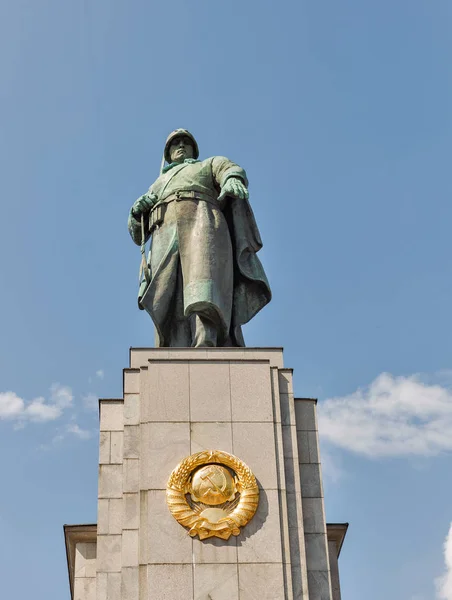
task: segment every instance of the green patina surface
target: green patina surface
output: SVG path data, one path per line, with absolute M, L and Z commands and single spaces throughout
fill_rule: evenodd
M 168 137 L 164 153 L 166 160 L 170 162 L 145 194 L 136 201 L 130 210 L 128 225 L 131 236 L 136 244 L 141 245 L 150 238 L 151 248 L 147 261 L 149 273 L 140 283 L 138 303 L 140 307 L 149 313 L 156 327 L 156 346 L 244 346 L 241 326 L 250 320 L 271 298 L 270 288 L 263 268 L 256 254 L 262 246 L 258 229 L 248 200 L 247 179 L 244 169 L 226 158 L 218 156 L 198 161 L 198 146 L 193 136 L 184 130 L 177 130 Z

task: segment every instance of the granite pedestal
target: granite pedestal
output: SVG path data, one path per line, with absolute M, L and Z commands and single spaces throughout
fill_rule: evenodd
M 100 400 L 100 439 L 97 525 L 64 526 L 72 600 L 341 600 L 337 560 L 347 528 L 346 524 L 326 525 L 316 415 L 316 399 L 293 398 L 292 370 L 284 368 L 282 348 L 149 349 L 139 348 L 130 351 L 130 368 L 124 370 L 124 398 Z M 251 468 L 259 484 L 260 500 L 256 515 L 237 537 L 233 536 L 228 540 L 191 538 L 186 531 L 171 515 L 166 504 L 165 492 L 169 474 L 183 458 L 205 449 L 222 450 L 237 456 Z

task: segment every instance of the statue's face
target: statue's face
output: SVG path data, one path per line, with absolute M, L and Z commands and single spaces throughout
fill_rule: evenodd
M 171 143 L 169 152 L 171 158 L 171 162 L 182 162 L 188 158 L 193 158 L 194 153 L 194 149 L 191 141 L 189 137 L 184 136 L 180 136 L 175 138 Z

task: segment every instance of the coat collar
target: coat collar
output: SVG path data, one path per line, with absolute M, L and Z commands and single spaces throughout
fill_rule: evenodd
M 185 159 L 183 163 L 175 162 L 173 162 L 162 168 L 162 174 L 166 173 L 173 168 L 181 164 L 190 164 L 200 162 L 199 160 L 188 158 L 189 159 Z

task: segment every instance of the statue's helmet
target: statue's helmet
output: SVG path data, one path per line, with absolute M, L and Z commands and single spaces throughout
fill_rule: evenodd
M 189 131 L 185 129 L 176 129 L 169 135 L 166 141 L 164 151 L 164 156 L 165 160 L 169 163 L 171 162 L 171 158 L 169 153 L 170 147 L 174 139 L 178 137 L 188 137 L 193 145 L 194 154 L 194 158 L 197 159 L 199 155 L 199 151 L 197 142 L 193 135 Z

